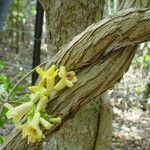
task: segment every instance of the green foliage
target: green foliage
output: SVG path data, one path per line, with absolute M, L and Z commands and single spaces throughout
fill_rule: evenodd
M 0 88 L 3 92 L 4 91 L 10 92 L 8 91 L 10 90 L 12 86 L 11 85 L 10 78 L 7 76 L 3 74 L 1 74 L 0 77 Z
M 7 110 L 8 112 L 7 108 L 3 107 L 1 111 L 0 125 L 1 128 L 3 128 L 5 123 L 6 123 L 7 117 L 6 116 Z
M 33 120 L 32 119 L 35 113 L 36 107 L 37 106 L 33 105 L 32 110 L 28 113 L 27 117 L 29 120 Z
M 4 68 L 6 66 L 5 61 L 1 60 L 0 61 L 0 70 Z
M 7 119 L 6 114 L 8 110 L 6 109 L 8 108 L 3 107 L 4 100 L 14 85 L 13 84 L 11 81 L 11 80 L 8 76 L 4 74 L 0 74 L 0 105 L 1 103 L 0 108 L 0 128 L 3 128 L 7 121 Z M 9 101 L 16 105 L 21 104 L 24 102 L 26 102 L 30 100 L 30 96 L 29 94 L 25 94 L 18 99 L 17 93 L 18 94 L 19 94 L 23 92 L 24 90 L 23 86 L 19 85 L 21 86 L 17 86 L 14 92 L 16 94 L 12 95 L 12 99 L 13 100 Z M 7 66 L 4 60 L 0 60 L 0 71 L 1 71 L 7 67 Z M 3 144 L 5 140 L 6 139 L 2 136 L 0 136 L 0 144 Z
M 3 144 L 5 141 L 5 137 L 0 135 L 0 144 Z
M 6 122 L 7 118 L 6 116 L 7 108 L 3 107 L 1 108 L 0 109 L 0 128 L 3 128 Z M 5 140 L 4 136 L 0 135 L 0 144 L 2 144 L 6 141 Z
M 3 95 L 4 93 L 8 93 L 12 88 L 14 86 L 10 79 L 7 75 L 3 74 L 0 74 L 0 95 Z M 19 93 L 23 92 L 24 89 L 23 86 L 17 86 L 16 90 L 15 88 L 15 93 Z M 0 61 L 0 70 L 5 69 L 6 65 L 5 61 L 1 60 Z
M 52 116 L 51 116 L 45 112 L 42 112 L 41 117 L 42 115 L 42 119 L 43 117 L 46 121 L 50 122 L 50 121 L 52 118 Z
M 27 102 L 31 101 L 30 100 L 30 94 L 27 94 L 23 95 L 20 99 L 20 101 Z
M 138 56 L 136 55 L 134 60 L 133 61 L 134 66 L 139 68 L 140 67 L 142 66 L 142 68 L 149 69 L 150 67 L 150 43 L 148 42 L 146 43 L 142 43 L 139 48 L 141 50 L 137 53 L 139 53 Z
M 146 68 L 149 68 L 150 66 L 150 54 L 148 54 L 144 56 L 144 61 Z
M 43 111 L 41 114 L 41 117 L 44 118 L 44 119 L 52 124 L 59 123 L 61 122 L 61 120 L 58 116 L 58 118 L 54 118 L 50 115 L 45 112 L 47 111 Z
M 0 74 L 0 95 L 6 92 L 10 92 L 8 91 L 12 88 L 10 79 L 7 75 L 3 74 Z M 2 69 L 5 69 L 6 65 L 5 61 L 0 59 L 0 71 L 2 71 Z
M 13 84 L 8 76 L 4 74 L 0 74 L 0 95 L 5 92 L 7 93 L 11 90 L 14 85 Z M 5 61 L 4 60 L 0 60 L 0 72 L 3 68 L 4 69 L 7 67 Z M 24 91 L 24 90 L 23 86 L 17 86 L 15 90 L 15 93 L 18 93 L 19 91 L 19 93 Z

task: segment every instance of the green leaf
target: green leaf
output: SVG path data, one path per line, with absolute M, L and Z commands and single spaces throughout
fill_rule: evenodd
M 23 92 L 24 90 L 23 86 L 17 86 L 15 89 L 16 92 Z
M 6 81 L 7 80 L 7 76 L 2 74 L 1 76 L 0 74 L 0 81 Z
M 4 126 L 6 122 L 7 118 L 6 114 L 8 110 L 5 106 L 4 108 L 3 106 L 0 118 L 0 126 L 1 128 L 4 127 Z
M 1 69 L 5 68 L 6 64 L 5 65 L 5 61 L 1 60 L 0 61 L 0 69 Z
M 24 95 L 19 98 L 14 96 L 13 99 L 14 99 L 13 102 L 20 105 L 21 104 L 23 104 L 25 102 L 29 102 L 30 100 L 30 94 L 26 94 Z
M 49 122 L 53 124 L 60 123 L 61 122 L 61 118 L 60 117 L 56 118 L 54 118 L 50 115 L 46 113 L 42 112 L 41 115 L 42 118 Z
M 30 100 L 30 94 L 25 94 L 22 99 L 24 102 L 29 102 Z
M 32 119 L 35 113 L 36 107 L 37 106 L 33 105 L 32 109 L 27 115 L 27 117 L 30 121 Z
M 146 61 L 150 61 L 150 55 L 146 55 L 145 58 Z
M 41 117 L 45 119 L 46 121 L 50 122 L 50 120 L 52 117 L 52 116 L 46 113 L 42 112 L 41 115 Z
M 0 84 L 3 84 L 4 86 L 6 91 L 10 90 L 11 86 L 11 83 L 10 78 L 3 74 L 1 75 L 0 76 Z
M 0 128 L 3 128 L 5 123 L 3 120 L 0 120 Z
M 5 141 L 5 137 L 0 135 L 0 144 L 3 144 Z

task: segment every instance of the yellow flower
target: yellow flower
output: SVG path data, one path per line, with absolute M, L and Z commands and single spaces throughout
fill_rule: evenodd
M 30 91 L 36 94 L 44 95 L 42 94 L 47 95 L 48 95 L 48 91 L 47 90 L 44 86 L 45 79 L 41 79 L 43 80 L 41 81 L 36 85 L 34 86 L 30 86 L 28 87 Z
M 40 118 L 40 123 L 46 128 L 44 129 L 49 129 L 53 127 L 53 125 L 49 122 L 42 118 Z
M 35 110 L 40 112 L 41 110 L 46 108 L 48 102 L 48 98 L 47 97 L 43 95 L 44 96 L 41 96 L 36 108 L 37 109 Z
M 41 95 L 40 93 L 36 93 L 34 94 L 33 92 L 30 96 L 31 102 L 36 103 L 39 99 Z
M 56 118 L 51 118 L 49 121 L 54 124 L 58 123 L 62 123 L 60 122 L 62 121 L 60 117 Z
M 42 138 L 44 138 L 44 134 L 43 136 L 42 132 L 39 127 L 40 119 L 41 117 L 39 112 L 35 112 L 34 116 L 32 120 L 28 120 L 27 122 L 28 123 L 20 126 L 19 127 L 21 130 L 22 128 L 22 138 L 28 137 L 28 143 L 31 142 L 41 141 Z
M 21 124 L 20 123 L 20 121 L 23 117 L 25 115 L 31 110 L 34 103 L 32 102 L 27 102 L 23 104 L 21 104 L 21 105 L 14 108 L 13 106 L 8 103 L 5 103 L 4 106 L 9 109 L 7 113 L 6 114 L 7 118 L 10 119 L 12 118 L 13 122 L 17 125 Z
M 56 67 L 55 65 L 52 65 L 49 69 L 45 71 L 43 70 L 39 67 L 36 68 L 36 72 L 43 78 L 41 79 L 46 79 L 46 87 L 49 93 L 50 92 L 54 89 L 53 88 L 55 83 L 55 77 L 57 76 L 57 72 Z
M 77 78 L 75 75 L 75 72 L 74 71 L 66 72 L 66 70 L 65 66 L 61 66 L 63 67 L 60 67 L 60 70 L 58 74 L 61 79 L 55 86 L 54 89 L 59 91 L 60 90 L 61 90 L 67 86 L 69 87 L 73 87 L 73 83 L 77 82 L 78 79 Z

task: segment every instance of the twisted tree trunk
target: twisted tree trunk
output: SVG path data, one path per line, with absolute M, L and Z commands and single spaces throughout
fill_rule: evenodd
M 46 139 L 38 143 L 27 145 L 25 140 L 21 140 L 21 135 L 19 131 L 14 131 L 8 140 L 6 144 L 1 147 L 1 149 L 15 150 L 16 149 L 43 149 L 43 145 L 47 144 L 50 148 L 52 145 L 57 145 L 58 140 L 53 140 L 58 131 L 70 121 L 72 117 L 76 118 L 76 116 L 79 112 L 80 108 L 84 106 L 91 101 L 94 101 L 96 97 L 112 87 L 122 78 L 123 74 L 127 71 L 134 56 L 136 50 L 137 44 L 146 41 L 150 39 L 150 9 L 128 9 L 128 10 L 120 12 L 114 17 L 103 20 L 97 23 L 93 24 L 84 31 L 79 35 L 74 38 L 71 42 L 60 50 L 50 61 L 47 65 L 48 66 L 53 63 L 57 64 L 57 66 L 65 65 L 70 69 L 76 71 L 79 80 L 77 84 L 71 89 L 67 89 L 55 97 L 49 104 L 48 111 L 52 114 L 56 116 L 61 116 L 63 120 L 61 124 L 53 128 L 49 131 L 45 131 Z M 68 133 L 67 126 L 64 129 L 66 135 L 69 134 L 68 139 L 72 133 Z M 62 147 L 56 147 L 56 149 L 65 149 L 65 143 Z M 105 120 L 104 122 L 100 122 L 99 126 L 104 126 Z M 108 111 L 102 108 L 103 114 Z M 80 117 L 86 119 L 87 116 L 84 115 Z M 78 122 L 80 128 L 84 127 Z M 79 137 L 77 142 L 81 142 Z M 44 6 L 48 7 L 48 3 Z M 47 3 L 49 1 L 43 0 Z M 98 149 L 97 146 L 93 148 Z M 90 132 L 89 135 L 93 135 Z M 64 131 L 62 135 L 63 137 Z M 59 140 L 61 141 L 61 137 Z M 85 145 L 86 143 L 82 144 Z

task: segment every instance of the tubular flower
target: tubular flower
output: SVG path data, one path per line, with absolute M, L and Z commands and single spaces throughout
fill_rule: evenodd
M 36 103 L 39 99 L 41 95 L 39 94 L 41 93 L 34 93 L 36 94 L 32 93 L 30 96 L 31 102 Z
M 75 72 L 74 71 L 66 72 L 66 70 L 65 66 L 62 66 L 60 69 L 59 73 L 58 74 L 61 79 L 55 86 L 54 89 L 58 91 L 61 90 L 67 86 L 69 87 L 73 87 L 73 83 L 77 82 L 78 79 L 77 78 L 75 75 Z
M 50 92 L 54 89 L 53 88 L 55 83 L 55 77 L 57 76 L 57 72 L 56 67 L 55 65 L 52 65 L 49 69 L 45 71 L 43 70 L 39 67 L 36 68 L 36 72 L 43 78 L 41 79 L 46 79 L 46 87 L 49 93 Z
M 28 89 L 32 92 L 36 94 L 38 94 L 43 95 L 43 94 L 47 96 L 48 96 L 48 92 L 46 88 L 45 89 L 44 84 L 45 80 L 44 82 L 45 79 L 44 79 L 40 82 L 38 83 L 40 84 L 33 86 L 29 86 Z
M 35 112 L 34 116 L 32 120 L 28 120 L 27 122 L 28 123 L 20 126 L 19 127 L 21 130 L 22 128 L 22 138 L 28 137 L 28 145 L 30 141 L 31 142 L 41 141 L 42 138 L 44 138 L 44 134 L 43 136 L 42 132 L 39 127 L 40 119 L 41 117 L 39 112 Z
M 6 114 L 7 118 L 10 119 L 12 118 L 13 122 L 17 125 L 21 124 L 20 123 L 20 121 L 23 117 L 25 115 L 30 111 L 34 103 L 32 102 L 27 102 L 23 104 L 14 108 L 13 106 L 8 103 L 5 103 L 4 106 L 9 109 L 7 113 Z
M 45 96 L 41 96 L 36 108 L 37 109 L 35 110 L 40 112 L 41 110 L 46 108 L 48 102 L 48 98 Z
M 59 117 L 57 118 L 53 118 L 49 119 L 50 122 L 54 124 L 59 123 L 61 123 L 61 118 Z
M 40 119 L 40 123 L 46 128 L 44 129 L 49 129 L 53 127 L 53 125 L 49 122 L 45 120 L 45 119 L 41 117 Z

